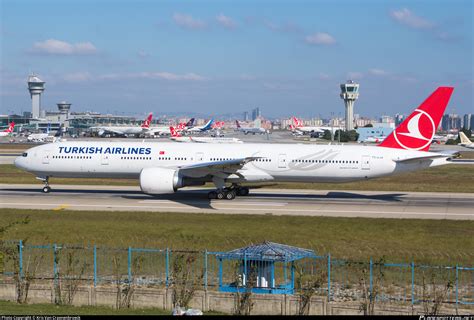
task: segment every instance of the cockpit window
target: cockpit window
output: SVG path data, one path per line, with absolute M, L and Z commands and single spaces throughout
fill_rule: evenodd
M 28 153 L 26 152 L 25 151 L 22 155 L 23 157 L 27 157 Z

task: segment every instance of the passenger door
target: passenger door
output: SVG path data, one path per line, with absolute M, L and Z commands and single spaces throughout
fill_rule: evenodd
M 366 155 L 364 155 L 362 156 L 361 169 L 364 170 L 370 170 L 370 156 Z
M 104 165 L 108 165 L 109 163 L 109 154 L 103 154 L 101 160 L 101 164 Z
M 204 156 L 205 155 L 201 152 L 199 152 L 195 154 L 195 161 L 198 162 L 203 162 Z
M 278 161 L 278 168 L 287 168 L 287 155 L 285 154 L 279 154 Z
M 45 150 L 43 155 L 43 159 L 42 163 L 45 164 L 49 164 L 50 160 L 51 152 L 50 150 Z

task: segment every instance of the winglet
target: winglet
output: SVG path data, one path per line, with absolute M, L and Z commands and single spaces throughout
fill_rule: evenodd
M 378 146 L 383 147 L 413 150 L 428 151 L 445 110 L 454 89 L 453 87 L 439 87 L 408 117 Z

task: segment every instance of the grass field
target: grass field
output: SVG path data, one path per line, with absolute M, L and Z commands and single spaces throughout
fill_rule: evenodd
M 155 308 L 145 309 L 122 309 L 118 310 L 106 307 L 101 307 L 83 306 L 79 307 L 69 306 L 58 306 L 51 304 L 18 304 L 13 302 L 3 301 L 0 300 L 0 315 L 68 315 L 72 316 L 81 315 L 170 315 L 172 312 Z
M 268 185 L 272 188 L 309 189 L 320 190 L 359 190 L 421 192 L 466 192 L 470 193 L 474 192 L 474 185 L 473 181 L 474 173 L 474 165 L 446 165 L 411 173 L 407 173 L 373 180 L 338 184 L 332 183 L 281 183 Z M 12 165 L 0 165 L 0 183 L 37 184 L 41 186 L 40 182 L 31 174 L 21 170 Z M 79 179 L 51 178 L 50 181 L 54 188 L 54 184 L 95 185 L 127 185 L 138 186 L 138 180 L 132 179 Z
M 236 215 L 173 213 L 139 212 L 114 212 L 26 210 L 14 209 L 0 209 L 0 226 L 28 215 L 32 221 L 28 224 L 16 226 L 5 234 L 4 239 L 25 239 L 31 244 L 44 244 L 57 243 L 119 247 L 171 248 L 175 249 L 224 251 L 267 240 L 315 250 L 319 254 L 326 254 L 330 252 L 333 257 L 368 261 L 369 257 L 376 259 L 384 256 L 388 261 L 399 262 L 408 262 L 413 258 L 416 263 L 473 265 L 474 257 L 474 221 L 349 218 L 286 216 Z

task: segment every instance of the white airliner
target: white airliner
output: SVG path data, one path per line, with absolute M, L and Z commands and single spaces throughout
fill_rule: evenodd
M 170 126 L 172 127 L 169 127 L 169 131 L 171 132 L 171 139 L 178 142 L 186 142 L 207 143 L 244 143 L 239 139 L 235 138 L 213 137 L 190 136 L 183 136 L 178 132 L 176 131 L 174 127 Z
M 196 126 L 188 128 L 185 128 L 183 131 L 187 132 L 198 133 L 204 132 L 212 129 L 213 119 L 210 119 L 205 125 L 201 126 Z
M 464 134 L 465 133 L 461 131 L 459 133 L 461 143 L 457 144 L 467 148 L 474 149 L 474 143 Z
M 344 128 L 339 127 L 321 126 L 303 126 L 303 124 L 301 120 L 293 116 L 292 121 L 293 125 L 290 125 L 290 130 L 293 132 L 300 132 L 304 134 L 315 133 L 324 133 L 326 130 L 335 132 L 335 131 L 343 129 Z
M 91 127 L 90 129 L 98 131 L 99 136 L 103 136 L 106 134 L 114 134 L 123 136 L 128 135 L 138 135 L 145 134 L 149 129 L 150 124 L 152 119 L 152 114 L 151 112 L 143 122 L 140 127 L 136 126 L 101 126 Z
M 170 128 L 169 126 L 163 126 L 159 127 L 151 127 L 146 131 L 145 136 L 149 136 L 153 137 L 157 135 L 171 135 Z M 185 131 L 193 127 L 194 122 L 195 118 L 191 118 L 187 123 L 182 123 L 178 124 L 178 128 L 177 131 Z
M 0 132 L 0 137 L 4 137 L 12 135 L 15 124 L 16 123 L 12 122 L 9 125 L 9 127 L 3 131 Z
M 27 141 L 34 142 L 53 142 L 55 135 L 56 137 L 57 131 L 53 136 L 52 133 L 50 127 L 51 129 L 51 125 L 49 122 L 46 131 L 47 132 L 39 133 L 33 133 L 28 135 L 27 137 Z
M 109 142 L 83 141 L 61 142 L 34 147 L 28 150 L 15 160 L 16 166 L 34 174 L 45 183 L 43 192 L 49 192 L 48 178 L 52 177 L 137 178 L 142 191 L 153 195 L 173 193 L 178 189 L 187 186 L 202 185 L 207 182 L 213 182 L 218 190 L 209 193 L 209 198 L 232 199 L 237 195 L 246 196 L 250 190 L 241 183 L 256 182 L 343 182 L 365 180 L 447 164 L 457 154 L 452 152 L 438 153 L 428 151 L 436 129 L 454 88 L 448 87 L 440 87 L 433 93 L 396 129 L 379 145 L 373 146 L 282 144 L 257 143 L 253 144 L 184 144 L 169 142 Z
M 241 126 L 238 120 L 236 120 L 236 131 L 242 132 L 246 135 L 250 133 L 252 133 L 254 136 L 257 132 L 259 134 L 263 134 L 267 133 L 267 130 L 263 128 L 259 127 L 241 127 Z

